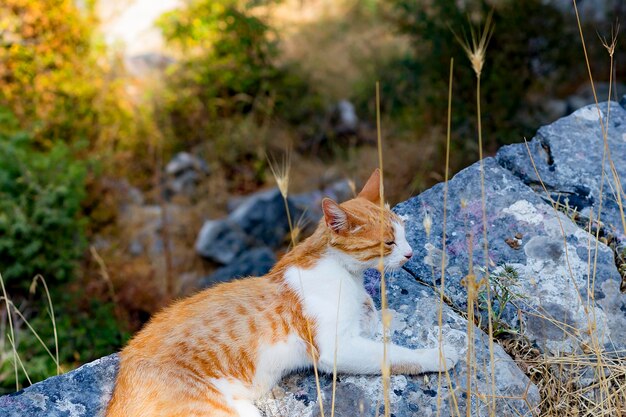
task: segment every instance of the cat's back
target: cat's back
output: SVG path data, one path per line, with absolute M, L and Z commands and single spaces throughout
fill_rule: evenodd
M 275 314 L 283 311 L 285 307 L 280 304 L 285 301 L 285 287 L 281 283 L 266 277 L 252 277 L 219 284 L 199 292 L 187 298 L 179 300 L 153 316 L 143 329 L 134 337 L 122 352 L 122 358 L 136 354 L 153 358 L 174 353 L 162 350 L 169 347 L 185 350 L 190 346 L 199 346 L 207 343 L 234 342 L 241 341 L 245 334 L 255 334 L 263 330 L 260 325 Z

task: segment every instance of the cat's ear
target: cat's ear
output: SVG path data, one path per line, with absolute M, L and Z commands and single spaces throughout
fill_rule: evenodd
M 378 204 L 380 201 L 380 189 L 381 185 L 380 178 L 380 169 L 376 168 L 366 183 L 361 191 L 358 196 L 366 199 L 374 203 Z
M 322 208 L 326 225 L 332 230 L 337 233 L 340 234 L 344 233 L 349 230 L 348 215 L 336 202 L 329 198 L 324 198 L 322 202 Z

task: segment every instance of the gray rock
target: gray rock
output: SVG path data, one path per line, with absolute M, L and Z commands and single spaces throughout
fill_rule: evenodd
M 305 193 L 298 194 L 288 197 L 298 211 L 301 212 L 304 219 L 304 224 L 313 229 L 317 226 L 318 221 L 322 218 L 323 214 L 321 207 L 322 200 L 326 197 L 330 198 L 340 203 L 348 199 L 353 197 L 353 191 L 347 179 L 333 183 L 321 190 L 317 190 Z
M 237 224 L 227 219 L 205 221 L 198 235 L 195 245 L 196 252 L 203 257 L 222 264 L 229 264 L 251 244 L 250 239 L 241 229 Z
M 188 171 L 196 171 L 208 174 L 209 172 L 209 166 L 205 161 L 187 152 L 178 152 L 168 163 L 165 168 L 166 174 L 176 176 Z
M 552 199 L 575 210 L 586 219 L 598 217 L 598 208 L 602 205 L 601 219 L 604 230 L 623 242 L 626 236 L 617 200 L 616 185 L 608 160 L 604 162 L 604 184 L 600 195 L 603 160 L 603 137 L 596 105 L 589 105 L 578 110 L 569 116 L 563 118 L 550 125 L 540 128 L 535 137 L 528 145 L 539 175 L 537 176 L 527 149 L 523 143 L 502 147 L 497 155 L 498 162 L 534 188 L 539 194 L 546 198 L 540 183 L 540 178 L 547 188 Z M 622 179 L 626 173 L 626 111 L 615 102 L 611 102 L 607 137 L 611 155 L 617 172 Z M 608 107 L 606 102 L 600 104 L 600 110 L 606 123 Z M 621 199 L 626 203 L 626 198 Z
M 114 354 L 94 361 L 66 374 L 48 379 L 13 394 L 0 397 L 0 415 L 4 417 L 100 417 L 104 415 L 104 411 L 112 392 L 118 365 L 118 357 Z
M 354 106 L 349 100 L 339 100 L 333 110 L 332 123 L 335 135 L 341 135 L 354 134 L 358 128 L 359 120 Z
M 438 395 L 442 399 L 440 415 L 457 415 L 451 397 L 458 401 L 458 409 L 463 416 L 467 407 L 471 407 L 471 416 L 489 416 L 488 405 L 478 397 L 493 395 L 487 335 L 475 328 L 474 348 L 477 363 L 481 364 L 471 378 L 473 391 L 470 402 L 466 401 L 467 364 L 466 359 L 468 340 L 466 332 L 468 323 L 444 304 L 442 320 L 443 340 L 461 351 L 461 360 L 450 374 L 450 384 L 444 373 L 440 382 L 438 374 L 431 374 L 416 376 L 392 375 L 390 390 L 391 413 L 398 417 L 436 416 Z M 414 348 L 434 347 L 439 342 L 438 313 L 439 300 L 432 290 L 417 283 L 411 275 L 402 271 L 388 277 L 388 305 L 393 314 L 391 339 L 398 344 Z M 539 392 L 501 347 L 494 345 L 494 369 L 496 404 L 496 416 L 530 416 L 539 401 Z M 256 403 L 266 416 L 320 416 L 315 379 L 311 372 L 289 376 L 267 396 Z M 337 382 L 335 416 L 346 417 L 383 415 L 381 376 L 340 375 Z M 325 415 L 329 415 L 332 395 L 332 376 L 322 374 L 320 379 Z M 377 274 L 371 273 L 366 276 L 366 285 L 369 289 L 378 287 Z M 379 297 L 375 293 L 375 300 L 380 308 Z
M 202 178 L 210 173 L 209 165 L 202 159 L 187 152 L 178 152 L 166 166 L 165 169 L 167 176 L 166 180 L 165 193 L 166 199 L 177 194 L 183 194 L 189 196 L 193 195 Z
M 261 247 L 259 248 L 254 248 L 244 252 L 227 265 L 220 268 L 210 275 L 200 280 L 200 288 L 208 287 L 216 283 L 230 281 L 228 280 L 251 276 L 261 276 L 266 274 L 272 268 L 276 261 L 274 253 L 268 247 Z
M 342 202 L 352 197 L 353 193 L 348 180 L 338 180 L 334 181 L 329 181 L 326 186 L 320 187 L 320 189 L 288 196 L 289 201 L 294 205 L 298 212 L 305 216 L 307 221 L 316 223 L 322 217 L 321 204 L 321 200 L 325 197 L 331 198 L 338 202 Z M 229 213 L 234 211 L 240 206 L 256 195 L 251 196 L 233 197 L 227 203 L 227 209 Z M 326 181 L 320 181 L 323 185 Z
M 181 194 L 192 195 L 197 185 L 201 181 L 201 176 L 198 172 L 194 171 L 186 171 L 173 178 L 168 180 L 167 185 L 167 189 L 169 192 L 169 194 Z
M 450 383 L 444 375 L 441 384 L 437 373 L 426 376 L 392 375 L 390 389 L 391 411 L 397 417 L 436 415 L 438 394 L 442 398 L 441 415 L 452 415 L 452 395 L 457 399 L 460 413 L 465 414 L 466 407 L 471 407 L 472 416 L 489 416 L 484 396 L 496 393 L 496 416 L 532 416 L 531 411 L 539 402 L 538 390 L 497 344 L 494 350 L 495 392 L 491 387 L 491 369 L 486 335 L 477 329 L 474 344 L 477 363 L 481 364 L 471 378 L 473 393 L 469 404 L 465 399 L 467 365 L 464 361 L 468 339 L 466 334 L 467 322 L 444 304 L 442 320 L 443 339 L 461 351 L 462 359 L 450 374 Z M 67 374 L 51 378 L 17 393 L 0 398 L 0 415 L 11 417 L 45 416 L 50 417 L 100 417 L 111 394 L 118 362 L 115 354 L 89 364 Z M 393 310 L 392 339 L 397 343 L 414 348 L 435 346 L 438 339 L 438 299 L 431 290 L 417 283 L 409 274 L 402 272 L 389 278 L 389 307 Z M 268 416 L 319 416 L 314 377 L 310 371 L 289 376 L 269 394 L 258 401 L 257 405 Z M 374 416 L 382 398 L 381 376 L 338 375 L 336 413 L 338 417 Z M 330 375 L 320 375 L 323 403 L 328 411 L 332 395 L 332 379 Z M 369 274 L 369 280 L 376 280 L 376 274 Z
M 196 250 L 201 256 L 223 264 L 228 264 L 246 249 L 254 247 L 262 247 L 279 248 L 289 235 L 289 224 L 283 199 L 277 187 L 269 190 L 255 193 L 239 202 L 235 210 L 231 212 L 227 218 L 205 222 L 196 240 Z M 290 201 L 288 203 L 292 220 L 295 224 L 302 211 Z
M 289 233 L 289 225 L 284 201 L 278 189 L 274 188 L 269 190 L 255 193 L 248 198 L 237 207 L 228 217 L 228 221 L 240 227 L 243 232 L 254 240 L 256 245 L 277 248 L 285 241 Z M 289 202 L 289 208 L 292 221 L 296 222 L 301 212 L 295 208 L 293 203 Z
M 593 334 L 599 337 L 601 344 L 611 347 L 613 342 L 625 347 L 624 312 L 620 311 L 624 297 L 612 290 L 619 287 L 620 277 L 616 269 L 612 251 L 574 223 L 565 215 L 544 202 L 539 195 L 490 158 L 484 160 L 485 172 L 486 215 L 488 232 L 489 269 L 491 277 L 504 277 L 504 267 L 510 268 L 519 277 L 506 285 L 517 296 L 504 307 L 503 320 L 514 329 L 524 328 L 524 334 L 543 348 L 553 351 L 577 351 L 582 342 L 589 343 L 590 318 L 595 314 L 597 329 Z M 477 163 L 457 174 L 449 183 L 447 206 L 446 261 L 446 293 L 461 310 L 467 309 L 467 291 L 463 281 L 469 272 L 470 259 L 479 283 L 484 276 L 485 263 L 480 177 L 480 167 Z M 414 256 L 406 266 L 414 275 L 427 282 L 438 285 L 441 273 L 443 206 L 443 184 L 439 184 L 429 190 L 397 206 L 394 211 L 406 218 L 407 238 L 414 249 Z M 595 280 L 589 274 L 597 251 L 597 264 Z M 597 302 L 588 301 L 587 286 L 593 288 Z M 432 223 L 429 236 L 424 225 L 424 218 L 429 218 Z M 501 309 L 495 299 L 492 304 L 493 309 Z M 483 320 L 488 319 L 483 309 Z

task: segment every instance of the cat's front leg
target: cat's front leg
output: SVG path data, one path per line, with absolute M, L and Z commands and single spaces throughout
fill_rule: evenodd
M 457 363 L 459 356 L 455 349 L 445 345 L 440 353 L 440 348 L 414 350 L 389 343 L 387 347 L 387 361 L 392 373 L 403 374 L 417 374 L 428 372 L 444 371 L 453 367 Z M 337 340 L 336 367 L 339 372 L 358 374 L 380 374 L 384 358 L 384 346 L 382 342 L 364 338 L 359 336 L 352 337 L 341 337 Z M 335 361 L 335 344 L 333 339 L 332 343 L 324 343 L 320 344 L 319 368 L 327 372 L 332 372 Z
M 376 309 L 372 298 L 368 295 L 362 304 L 360 318 L 360 330 L 362 335 L 366 337 L 373 337 L 380 331 L 381 327 L 380 313 Z
M 390 363 L 391 373 L 396 374 L 417 374 L 421 373 L 445 371 L 453 368 L 459 360 L 459 355 L 456 349 L 443 344 L 442 348 L 420 349 L 411 351 L 418 356 L 416 369 L 415 362 L 409 361 L 396 360 L 392 356 Z

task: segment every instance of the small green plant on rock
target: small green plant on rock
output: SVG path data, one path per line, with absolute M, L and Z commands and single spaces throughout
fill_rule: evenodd
M 519 273 L 512 265 L 505 265 L 490 273 L 487 278 L 490 287 L 492 308 L 491 309 L 493 328 L 493 336 L 497 338 L 505 334 L 518 334 L 519 330 L 511 327 L 504 319 L 504 313 L 508 305 L 516 300 L 525 298 L 525 296 L 517 291 L 519 283 Z M 484 312 L 488 311 L 487 306 L 489 299 L 486 286 L 482 286 L 479 291 L 478 298 L 478 308 Z

